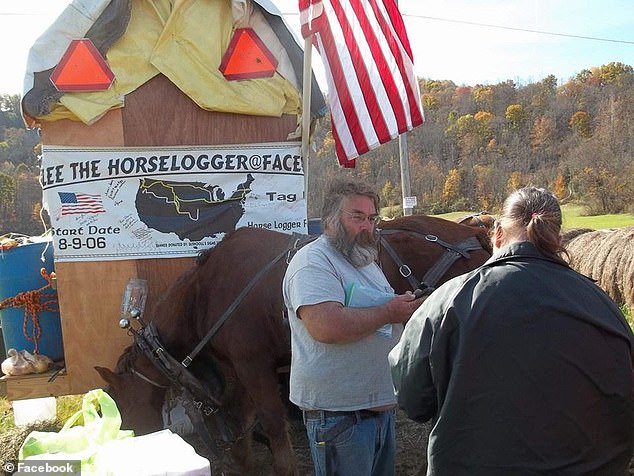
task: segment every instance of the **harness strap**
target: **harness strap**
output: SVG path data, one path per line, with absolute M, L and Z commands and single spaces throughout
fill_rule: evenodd
M 130 368 L 130 372 L 146 382 L 158 388 L 161 388 L 166 389 L 171 388 L 170 386 L 166 385 L 159 384 L 159 383 L 146 376 L 140 372 L 133 368 Z
M 482 249 L 482 246 L 476 237 L 470 237 L 455 245 L 440 239 L 436 235 L 427 234 L 425 235 L 414 231 L 408 230 L 391 229 L 389 230 L 381 230 L 381 244 L 391 256 L 398 268 L 400 273 L 408 282 L 412 289 L 420 289 L 427 295 L 434 291 L 436 285 L 440 279 L 457 260 L 462 257 L 468 259 L 470 256 L 469 252 Z M 400 259 L 392 247 L 383 236 L 400 232 L 403 232 L 423 237 L 427 241 L 438 244 L 447 250 L 443 255 L 426 273 L 419 283 L 412 273 L 411 268 Z
M 408 265 L 403 263 L 400 258 L 396 253 L 393 248 L 389 243 L 383 236 L 385 230 L 381 230 L 381 245 L 388 253 L 392 258 L 396 265 L 398 266 L 399 272 L 404 278 L 406 278 L 409 284 L 412 289 L 416 289 L 418 286 L 418 282 L 413 276 L 412 272 Z
M 153 323 L 150 323 L 140 331 L 134 335 L 135 342 L 140 349 L 172 384 L 179 389 L 185 389 L 199 400 L 206 403 L 205 413 L 213 413 L 222 403 L 208 392 L 205 389 L 197 378 L 187 369 L 182 366 L 170 353 L 165 350 L 160 341 L 157 330 Z
M 448 248 L 441 258 L 437 261 L 434 264 L 423 277 L 419 285 L 423 291 L 429 290 L 429 294 L 434 290 L 436 285 L 440 279 L 457 260 L 461 257 L 469 258 L 469 251 L 473 251 L 481 249 L 482 247 L 479 241 L 475 237 L 471 237 L 454 246 L 461 251 L 457 251 Z
M 256 273 L 256 274 L 242 290 L 238 296 L 225 311 L 195 348 L 185 358 L 182 362 L 183 367 L 188 367 L 192 361 L 203 348 L 232 314 L 243 299 L 267 272 L 281 259 L 286 255 L 289 254 L 300 245 L 301 239 L 304 235 L 293 233 L 289 243 L 295 243 L 288 246 L 279 254 Z
M 421 237 L 430 242 L 434 242 L 445 248 L 445 249 L 454 251 L 461 254 L 460 255 L 465 258 L 469 258 L 468 250 L 464 249 L 461 242 L 457 245 L 452 244 L 445 241 L 432 234 L 424 234 L 411 230 L 391 229 L 386 230 L 381 230 L 381 235 L 386 235 L 403 232 Z M 478 248 L 482 248 L 481 247 L 478 241 Z M 468 239 L 464 241 L 466 241 L 475 237 L 471 237 Z

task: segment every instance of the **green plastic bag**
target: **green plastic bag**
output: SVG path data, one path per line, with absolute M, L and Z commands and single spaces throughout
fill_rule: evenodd
M 135 436 L 132 430 L 121 430 L 121 416 L 114 400 L 102 389 L 94 389 L 83 396 L 82 408 L 69 418 L 59 432 L 44 432 L 34 431 L 29 434 L 23 443 L 19 451 L 19 460 L 37 459 L 42 460 L 80 460 L 83 474 L 94 473 L 93 460 L 100 447 L 109 441 L 126 438 Z M 78 424 L 81 419 L 83 424 Z

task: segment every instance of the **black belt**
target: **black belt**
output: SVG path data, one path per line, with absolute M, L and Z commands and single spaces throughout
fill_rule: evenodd
M 332 417 L 357 416 L 362 419 L 373 418 L 377 417 L 383 414 L 384 412 L 361 409 L 363 410 L 349 411 L 339 411 L 317 410 L 304 410 L 303 412 L 306 419 L 318 419 Z

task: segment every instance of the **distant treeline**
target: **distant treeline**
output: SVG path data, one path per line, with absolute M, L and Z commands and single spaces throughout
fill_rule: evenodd
M 459 86 L 450 81 L 419 80 L 426 122 L 408 134 L 411 194 L 417 197 L 418 206 L 413 212 L 433 214 L 464 210 L 489 210 L 499 206 L 509 191 L 528 184 L 550 188 L 563 201 L 574 199 L 584 204 L 588 213 L 634 213 L 634 73 L 632 66 L 616 62 L 582 71 L 560 86 L 552 74 L 539 82 L 522 85 L 509 81 L 493 85 Z M 309 162 L 309 215 L 318 215 L 322 187 L 335 175 L 345 173 L 376 183 L 385 206 L 401 204 L 400 172 L 398 141 L 393 141 L 357 159 L 357 169 L 348 171 L 337 169 L 330 126 L 327 119 L 315 132 L 316 151 Z
M 619 62 L 580 71 L 575 77 L 560 85 L 552 74 L 539 82 L 521 85 L 508 81 L 493 85 L 458 86 L 451 81 L 420 79 L 420 86 L 426 123 L 407 134 L 411 195 L 417 197 L 416 213 L 434 214 L 460 210 L 492 210 L 499 206 L 509 191 L 528 184 L 550 188 L 562 201 L 573 200 L 583 203 L 589 213 L 634 213 L 634 69 Z M 41 147 L 38 131 L 25 129 L 19 112 L 20 97 L 16 95 L 0 95 L 0 235 L 10 232 L 36 235 L 45 231 L 40 221 L 41 189 L 38 181 Z M 336 161 L 329 119 L 325 118 L 316 126 L 308 168 L 309 216 L 318 216 L 324 187 L 333 177 L 345 174 L 361 178 L 376 185 L 385 206 L 401 204 L 401 181 L 398 141 L 393 141 L 357 159 L 357 169 L 340 169 Z

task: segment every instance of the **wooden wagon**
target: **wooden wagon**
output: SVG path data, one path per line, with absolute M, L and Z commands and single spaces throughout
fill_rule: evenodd
M 47 155 L 79 154 L 83 158 L 104 150 L 156 152 L 171 148 L 182 150 L 218 147 L 240 150 L 249 145 L 297 143 L 301 112 L 302 50 L 272 3 L 266 0 L 232 2 L 221 0 L 185 3 L 172 10 L 170 1 L 148 2 L 137 0 L 101 0 L 86 7 L 83 2 L 74 2 L 36 43 L 30 53 L 27 80 L 32 80 L 23 97 L 23 111 L 28 127 L 40 127 L 43 146 L 43 173 L 44 193 L 53 226 L 61 224 L 56 194 L 69 184 L 55 183 L 59 166 L 47 161 Z M 118 325 L 122 295 L 129 279 L 135 277 L 147 280 L 149 289 L 148 303 L 154 303 L 179 274 L 192 264 L 197 247 L 192 245 L 192 239 L 171 236 L 169 243 L 184 243 L 190 252 L 165 258 L 131 254 L 129 259 L 101 259 L 95 254 L 82 259 L 60 257 L 60 233 L 54 237 L 58 297 L 64 348 L 65 371 L 50 381 L 51 373 L 1 379 L 8 400 L 81 393 L 104 384 L 92 367 L 96 365 L 111 368 L 131 339 Z M 80 249 L 89 244 L 97 247 L 123 222 L 123 217 L 136 214 L 135 205 L 122 199 L 118 206 L 128 209 L 109 230 L 97 221 L 80 222 L 94 230 L 94 242 L 77 241 Z M 99 86 L 73 85 L 80 73 L 61 69 L 64 65 L 80 69 L 87 65 L 97 69 L 93 84 L 112 73 L 115 82 L 99 91 L 90 91 Z M 88 159 L 67 172 L 82 176 L 85 189 L 98 188 L 105 173 Z M 317 117 L 326 105 L 313 77 L 312 117 Z M 114 200 L 106 193 L 99 195 L 106 212 L 113 210 Z M 194 179 L 203 183 L 209 182 L 208 172 Z M 261 200 L 275 201 L 277 196 L 263 194 Z M 264 58 L 268 72 L 257 71 Z M 300 209 L 305 217 L 305 201 L 298 199 Z M 135 179 L 146 180 L 150 174 Z

